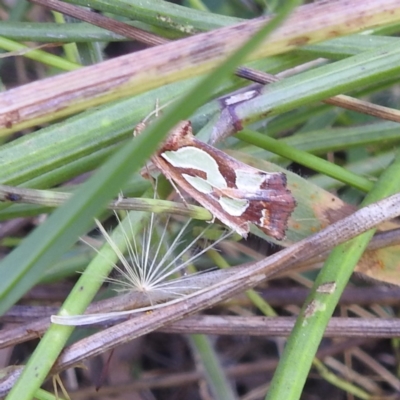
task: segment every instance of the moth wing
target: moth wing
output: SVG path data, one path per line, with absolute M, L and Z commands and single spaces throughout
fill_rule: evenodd
M 182 171 L 177 168 L 173 167 L 167 162 L 159 156 L 154 156 L 152 160 L 156 166 L 160 169 L 167 179 L 173 182 L 173 187 L 177 186 L 185 191 L 189 196 L 193 198 L 205 208 L 210 211 L 212 215 L 233 230 L 240 234 L 241 236 L 246 237 L 249 231 L 249 225 L 245 218 L 239 218 L 230 214 L 222 207 L 227 205 L 220 203 L 218 197 L 211 194 L 206 194 L 195 187 L 200 188 L 200 184 L 196 185 L 189 183 L 189 181 L 183 177 Z M 234 204 L 228 204 L 228 206 L 234 207 Z M 197 177 L 192 177 L 195 178 L 202 179 Z

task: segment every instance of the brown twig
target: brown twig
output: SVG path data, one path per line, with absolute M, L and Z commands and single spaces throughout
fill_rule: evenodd
M 197 316 L 187 318 L 160 329 L 163 333 L 196 333 L 226 335 L 277 336 L 289 336 L 296 318 L 233 317 L 229 316 L 221 317 L 213 316 Z M 340 353 L 347 349 L 352 348 L 364 343 L 366 339 L 398 336 L 400 332 L 400 323 L 395 319 L 386 320 L 353 318 L 332 318 L 325 333 L 325 337 L 342 337 L 357 338 L 326 347 L 318 353 L 316 357 L 325 357 Z M 201 378 L 201 374 L 189 373 L 190 374 L 177 374 L 174 380 L 167 377 L 163 381 L 158 377 L 156 386 L 152 380 L 141 379 L 139 387 L 135 385 L 136 390 L 146 387 L 164 387 L 167 381 L 179 386 L 181 381 L 178 376 L 184 375 L 185 381 L 189 379 L 195 381 Z M 238 377 L 247 372 L 250 365 L 240 364 L 242 365 L 226 369 L 228 376 Z M 276 367 L 278 360 L 272 359 L 261 363 L 261 365 L 255 369 L 272 370 Z M 16 380 L 22 367 L 12 373 L 9 377 L 9 387 Z M 5 383 L 0 381 L 0 394 L 6 393 Z M 61 363 L 58 368 L 63 368 Z M 254 368 L 249 368 L 254 372 Z
M 57 373 L 62 363 L 64 368 L 75 364 L 84 358 L 95 356 L 130 340 L 183 318 L 231 297 L 237 293 L 255 286 L 273 274 L 290 268 L 296 263 L 313 257 L 321 252 L 334 247 L 365 231 L 370 229 L 385 220 L 390 219 L 400 214 L 400 193 L 358 210 L 350 216 L 331 225 L 322 231 L 297 243 L 292 246 L 261 261 L 248 266 L 242 269 L 228 278 L 191 296 L 177 300 L 175 304 L 168 305 L 149 314 L 144 314 L 108 329 L 104 332 L 95 334 L 77 344 L 70 346 L 69 351 L 60 356 L 59 360 L 52 372 Z M 84 348 L 84 354 L 80 353 L 79 349 Z
M 19 310 L 15 309 L 4 315 L 4 318 L 0 318 L 1 321 L 26 322 L 23 325 L 7 329 L 0 332 L 0 348 L 3 348 L 37 338 L 38 335 L 42 335 L 48 328 L 50 323 L 48 314 L 43 318 L 32 322 L 23 314 L 16 312 Z M 85 313 L 89 314 L 128 310 L 148 306 L 149 302 L 148 297 L 140 293 L 133 292 L 128 294 L 114 297 L 91 304 Z M 226 270 L 221 270 L 213 271 L 202 274 L 202 279 L 203 283 L 206 287 L 211 286 L 216 281 L 221 281 L 228 279 L 241 271 L 247 271 L 254 262 Z M 393 231 L 381 232 L 376 234 L 370 243 L 368 249 L 375 249 L 378 243 L 381 247 L 390 246 L 399 242 L 399 228 Z M 382 301 L 382 296 L 390 296 L 390 291 L 387 293 L 388 288 L 381 288 L 378 294 L 379 288 L 374 287 L 369 290 L 374 292 L 375 296 L 369 295 L 368 299 L 378 303 Z M 196 274 L 192 285 L 189 280 L 182 282 L 182 286 L 189 287 L 194 286 L 199 287 Z M 363 300 L 359 297 L 352 297 L 352 302 L 366 304 L 365 295 Z M 299 260 L 293 263 L 291 270 L 305 264 L 303 260 Z M 56 314 L 57 308 L 50 308 L 46 311 Z M 161 303 L 171 299 L 167 297 L 158 299 Z M 295 304 L 296 300 L 287 294 L 286 298 L 290 298 L 293 300 L 291 304 Z M 363 296 L 368 293 L 367 289 L 363 289 Z M 271 271 L 268 278 L 271 278 L 275 276 Z M 35 314 L 31 311 L 27 311 L 31 316 Z M 380 236 L 386 237 L 387 241 L 383 240 Z M 323 261 L 323 258 L 318 258 L 319 262 Z M 346 302 L 346 294 L 342 299 Z M 279 292 L 276 296 L 279 302 Z M 123 317 L 119 320 L 125 320 L 127 317 Z M 397 292 L 395 288 L 391 291 Z M 279 305 L 284 305 L 284 303 L 279 303 Z M 35 316 L 39 318 L 40 314 Z M 114 323 L 118 322 L 117 318 Z M 301 302 L 298 298 L 297 302 Z
M 170 201 L 162 201 L 150 199 L 134 198 L 120 198 L 109 203 L 108 208 L 114 210 L 128 210 L 149 211 L 161 213 L 167 212 L 173 214 L 186 216 L 206 220 L 211 220 L 212 216 L 208 211 L 201 207 L 187 204 L 185 205 Z M 33 189 L 23 188 L 5 185 L 0 185 L 0 201 L 14 203 L 20 203 L 33 204 L 51 207 L 57 207 L 63 204 L 73 195 L 65 192 L 48 191 Z

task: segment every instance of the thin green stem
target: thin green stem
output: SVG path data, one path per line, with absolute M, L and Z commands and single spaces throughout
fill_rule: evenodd
M 50 66 L 58 68 L 62 70 L 69 71 L 75 70 L 81 68 L 80 64 L 73 63 L 62 58 L 43 51 L 42 50 L 32 49 L 26 46 L 12 40 L 0 36 L 0 48 L 28 58 L 42 63 Z
M 373 182 L 361 176 L 304 151 L 297 149 L 279 141 L 257 132 L 248 130 L 246 129 L 236 134 L 236 137 L 242 140 L 274 153 L 324 174 L 342 182 L 366 192 L 372 189 L 373 185 Z
M 344 380 L 344 379 L 340 378 L 329 370 L 321 361 L 314 358 L 313 365 L 321 376 L 324 379 L 337 387 L 350 394 L 352 394 L 358 398 L 365 400 L 371 399 L 371 397 L 368 393 L 351 383 Z
M 335 248 L 331 253 L 318 276 L 310 293 L 300 313 L 274 376 L 266 399 L 279 399 L 292 400 L 299 399 L 310 368 L 326 327 L 341 295 L 359 259 L 363 253 L 376 229 L 373 229 Z M 362 207 L 400 191 L 400 183 L 398 179 L 400 172 L 400 156 L 398 156 L 394 163 L 382 174 L 379 180 L 363 201 Z
M 72 63 L 77 64 L 81 64 L 79 61 L 79 56 L 78 52 L 77 45 L 76 43 L 67 43 L 63 45 L 64 52 L 67 60 Z M 53 12 L 54 19 L 57 23 L 59 25 L 65 24 L 65 19 L 64 15 L 58 12 Z
M 252 303 L 256 307 L 265 315 L 270 317 L 274 317 L 278 315 L 272 307 L 254 290 L 250 289 L 245 292 L 246 295 Z M 211 249 L 207 251 L 207 253 L 217 267 L 224 269 L 231 267 L 222 256 L 219 252 L 213 249 Z
M 228 380 L 215 350 L 211 343 L 210 339 L 205 335 L 199 334 L 192 334 L 189 338 L 189 342 L 193 350 L 193 354 L 198 358 L 201 363 L 201 367 L 200 369 L 205 376 L 210 388 L 212 394 L 212 398 L 216 400 L 234 400 L 238 398 Z
M 166 213 L 184 215 L 188 217 L 203 220 L 211 220 L 212 216 L 209 211 L 197 206 L 186 205 L 164 200 L 148 198 L 123 198 L 121 199 L 113 200 L 108 206 L 109 209 L 116 210 L 131 210 L 144 211 L 158 213 Z M 0 201 L 8 201 L 12 203 L 25 203 L 42 205 L 48 207 L 59 207 L 72 197 L 72 194 L 58 191 L 43 190 L 19 188 L 4 185 L 0 185 Z
M 0 284 L 0 312 L 4 312 L 36 281 L 52 262 L 56 260 L 90 225 L 93 217 L 98 214 L 129 178 L 150 156 L 179 119 L 186 118 L 208 99 L 210 88 L 223 79 L 260 45 L 265 36 L 273 31 L 299 2 L 292 0 L 287 2 L 284 10 L 260 30 L 248 41 L 205 78 L 187 95 L 172 105 L 168 111 L 142 134 L 110 158 L 72 199 L 54 213 L 1 263 L 2 277 Z M 30 399 L 43 382 L 72 331 L 72 327 L 54 326 L 42 339 L 17 382 L 7 397 L 8 400 L 19 400 Z M 88 288 L 77 285 L 74 289 L 74 294 L 89 288 L 91 293 L 85 294 L 86 302 L 93 294 L 94 284 L 87 282 Z M 81 308 L 73 295 L 71 308 Z M 64 314 L 71 315 L 71 310 L 66 308 Z M 53 343 L 51 353 L 46 348 Z M 33 280 L 33 273 L 37 278 Z

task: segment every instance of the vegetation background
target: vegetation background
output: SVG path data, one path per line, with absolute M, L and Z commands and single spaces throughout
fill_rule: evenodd
M 61 4 L 78 18 L 54 12 L 61 3 L 51 0 L 11 0 L 0 3 L 0 73 L 2 89 L 0 96 L 0 232 L 2 261 L 0 265 L 1 367 L 0 395 L 13 399 L 89 398 L 230 399 L 308 399 L 397 398 L 400 390 L 398 340 L 399 256 L 397 220 L 384 223 L 365 254 L 373 230 L 334 250 L 319 272 L 326 255 L 319 242 L 308 239 L 306 250 L 300 252 L 296 244 L 346 216 L 352 216 L 355 210 L 399 191 L 399 160 L 397 156 L 400 55 L 399 38 L 400 6 L 394 1 L 338 1 L 308 3 L 259 0 L 181 1 L 70 0 Z M 99 237 L 93 217 L 101 218 L 114 241 L 126 247 L 125 234 L 142 238 L 151 211 L 161 215 L 159 222 L 163 227 L 165 214 L 173 214 L 167 228 L 169 244 L 189 219 L 193 219 L 181 248 L 208 225 L 209 211 L 183 204 L 166 180 L 160 179 L 157 199 L 150 182 L 141 177 L 140 170 L 172 127 L 180 120 L 189 118 L 198 137 L 206 141 L 227 112 L 217 99 L 254 84 L 238 76 L 255 70 L 266 85 L 259 96 L 234 107 L 245 128 L 215 144 L 239 160 L 269 172 L 284 170 L 298 205 L 288 224 L 287 237 L 278 244 L 255 229 L 246 241 L 233 236 L 200 256 L 196 263 L 197 270 L 246 264 L 248 269 L 264 263 L 268 277 L 277 271 L 267 265 L 282 247 L 293 259 L 312 258 L 295 265 L 282 261 L 273 280 L 266 280 L 248 276 L 233 287 L 223 283 L 236 273 L 234 268 L 193 277 L 204 288 L 222 282 L 219 294 L 190 298 L 186 305 L 161 308 L 109 328 L 74 328 L 49 324 L 49 317 L 61 306 L 63 315 L 81 315 L 92 301 L 110 296 L 111 291 L 102 281 L 118 258 L 107 243 L 98 253 L 78 240 L 83 236 L 87 242 Z M 131 210 L 124 221 L 125 231 L 105 206 L 122 191 L 123 197 L 111 204 Z M 152 113 L 158 104 L 165 107 L 143 134 L 132 140 L 134 127 Z M 372 216 L 345 224 L 348 239 L 371 226 Z M 264 15 L 270 16 L 269 23 L 255 21 L 236 29 L 218 30 Z M 222 233 L 217 223 L 206 230 L 208 240 Z M 150 228 L 157 241 L 163 228 Z M 206 311 L 178 322 L 180 318 L 200 310 Z M 107 306 L 101 303 L 96 310 L 106 312 Z M 126 300 L 120 300 L 119 308 L 128 307 Z M 253 70 L 235 69 L 242 64 Z M 348 282 L 354 268 L 357 274 Z

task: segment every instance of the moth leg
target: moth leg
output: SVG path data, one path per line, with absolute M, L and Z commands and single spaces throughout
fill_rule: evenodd
M 153 173 L 157 171 L 153 163 L 148 163 L 141 169 L 140 173 L 143 178 L 150 181 L 151 184 L 154 191 L 155 193 L 156 191 L 156 183 L 157 179 L 153 176 L 155 174 Z
M 118 194 L 117 200 L 116 200 L 115 204 L 116 206 L 119 205 L 119 204 L 125 197 L 122 191 L 121 190 Z
M 153 163 L 149 162 L 141 169 L 140 173 L 143 178 L 147 180 L 152 180 L 154 179 L 154 175 L 159 171 L 155 166 Z
M 154 173 L 159 171 L 153 163 L 150 163 L 141 169 L 141 175 L 144 179 L 148 180 L 152 183 L 153 189 L 156 189 L 155 183 L 156 179 L 153 177 Z M 164 174 L 174 189 L 181 199 L 183 203 L 187 206 L 188 204 L 172 178 L 171 177 Z
M 172 178 L 167 177 L 167 178 L 178 195 L 181 199 L 185 206 L 188 206 L 188 204 L 187 202 L 180 191 Z
M 159 100 L 160 99 L 156 98 L 155 107 L 154 113 L 156 118 L 158 118 L 160 114 L 161 110 L 160 106 L 159 105 Z
M 205 222 L 210 224 L 214 224 L 215 220 L 216 220 L 216 216 L 213 214 L 212 213 L 212 218 L 209 220 L 205 221 Z

